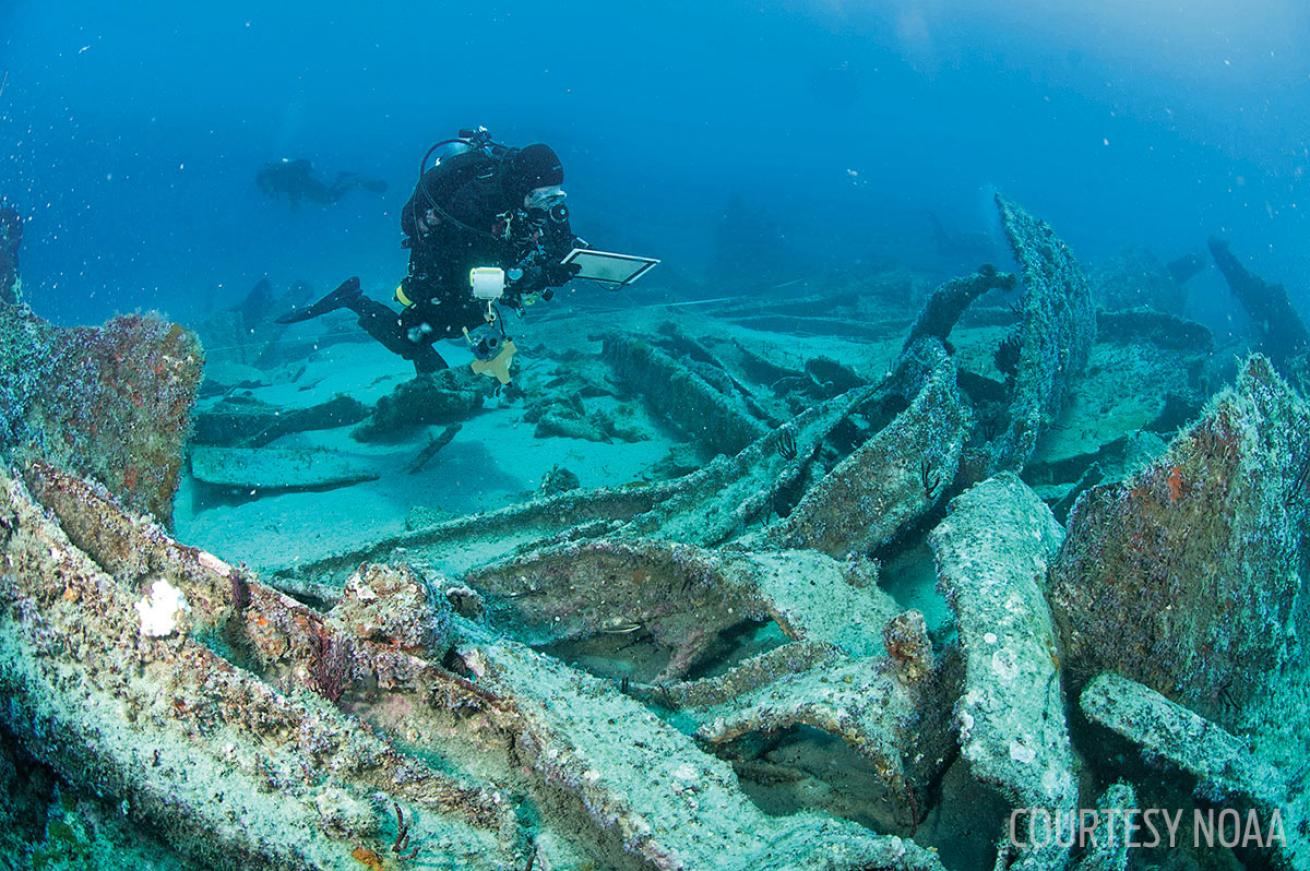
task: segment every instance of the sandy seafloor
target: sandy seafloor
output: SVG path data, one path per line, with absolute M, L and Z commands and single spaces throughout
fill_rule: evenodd
M 605 487 L 633 481 L 665 455 L 678 438 L 649 419 L 637 404 L 634 414 L 652 437 L 651 441 L 603 443 L 558 437 L 536 438 L 534 424 L 523 421 L 524 401 L 493 398 L 486 401 L 483 413 L 463 422 L 460 433 L 416 475 L 406 471 L 421 449 L 444 426 L 418 427 L 389 442 L 361 442 L 350 437 L 354 426 L 287 434 L 268 446 L 336 450 L 376 471 L 379 480 L 320 492 L 253 494 L 249 500 L 227 500 L 229 504 L 197 503 L 195 480 L 185 474 L 175 502 L 175 525 L 179 538 L 257 567 L 283 566 L 298 559 L 309 559 L 347 544 L 367 542 L 399 532 L 421 512 L 430 520 L 441 514 L 456 516 L 499 508 L 533 496 L 551 467 L 565 466 L 577 475 L 582 487 Z M 239 392 L 284 410 L 309 407 L 345 394 L 370 406 L 415 375 L 412 364 L 366 338 L 322 346 L 302 362 L 283 365 L 267 387 L 242 388 Z M 545 324 L 516 321 L 513 334 L 520 343 L 547 341 L 572 343 L 577 323 L 553 321 Z M 554 361 L 533 360 L 520 352 L 515 380 L 528 389 Z M 467 348 L 449 340 L 436 345 L 452 367 L 466 367 L 472 358 Z M 200 401 L 201 410 L 218 398 Z

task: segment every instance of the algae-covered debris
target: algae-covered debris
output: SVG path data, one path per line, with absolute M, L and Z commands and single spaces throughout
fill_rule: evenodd
M 1046 222 L 1039 221 L 997 194 L 996 201 L 1025 286 L 1021 322 L 1003 344 L 998 359 L 1006 360 L 1001 368 L 1011 386 L 1007 425 L 1003 433 L 989 446 L 992 470 L 1020 470 L 1030 457 L 1040 432 L 1059 412 L 1070 382 L 1082 372 L 1096 336 L 1096 319 L 1088 282 L 1071 251 Z
M 1040 807 L 1069 816 L 1078 810 L 1078 793 L 1060 683 L 1058 646 L 1042 583 L 1047 567 L 1063 542 L 1064 532 L 1045 504 L 1011 472 L 976 485 L 951 502 L 951 513 L 933 531 L 929 539 L 937 561 L 939 581 L 953 608 L 965 658 L 964 687 L 954 712 L 963 756 L 975 777 L 997 789 L 1016 808 Z M 1063 867 L 1067 849 L 1053 843 L 1017 852 L 1011 867 L 1038 868 Z
M 40 319 L 27 308 L 0 302 L 0 455 L 11 459 L 21 455 L 39 456 L 98 479 L 134 509 L 146 511 L 167 522 L 172 515 L 172 499 L 177 489 L 183 441 L 187 438 L 191 411 L 204 359 L 194 334 L 155 315 L 120 316 L 97 328 L 59 328 Z
M 612 443 L 617 441 L 632 442 L 644 441 L 650 438 L 649 434 L 633 427 L 623 425 L 612 415 L 597 409 L 587 414 L 575 410 L 570 406 L 556 406 L 556 410 L 525 416 L 535 418 L 536 426 L 534 434 L 538 439 L 556 436 L 595 442 Z
M 1211 355 L 1191 349 L 1163 347 L 1152 339 L 1129 340 L 1108 336 L 1094 347 L 1086 374 L 1072 384 L 1061 416 L 1042 434 L 1034 454 L 1025 467 L 1022 477 L 1045 499 L 1054 503 L 1072 499 L 1093 465 L 1100 466 L 1101 478 L 1086 482 L 1086 486 L 1121 479 L 1133 470 L 1133 457 L 1143 445 L 1172 437 L 1178 428 L 1189 424 L 1203 407 L 1212 387 Z
M 67 538 L 18 481 L 3 479 L 5 552 L 15 569 L 4 577 L 0 670 L 10 694 L 3 721 L 28 750 L 70 782 L 121 798 L 131 818 L 166 834 L 169 843 L 194 860 L 214 867 L 233 864 L 344 867 L 354 845 L 385 847 L 391 802 L 406 804 L 419 825 L 414 837 L 448 844 L 447 867 L 494 867 L 524 849 L 512 823 L 487 793 L 404 756 L 333 707 L 309 694 L 283 693 L 213 652 L 192 632 L 157 638 L 142 630 L 134 604 L 141 581 L 112 575 Z M 179 567 L 178 580 L 198 611 L 197 624 L 222 617 L 202 604 L 230 579 L 197 586 L 183 577 L 204 570 L 203 557 L 196 568 Z M 89 500 L 76 507 L 105 511 L 105 502 Z
M 716 389 L 705 377 L 650 343 L 630 336 L 612 334 L 604 340 L 604 357 L 614 369 L 617 378 L 635 392 L 639 393 L 658 415 L 672 423 L 706 448 L 709 454 L 736 454 L 768 431 L 765 422 L 753 415 L 741 396 L 732 391 L 731 387 Z
M 980 272 L 947 281 L 933 291 L 917 317 L 904 344 L 906 350 L 920 339 L 932 337 L 947 345 L 950 334 L 968 307 L 982 295 L 994 290 L 1012 290 L 1017 282 L 1015 276 L 1007 273 L 997 273 L 994 268 L 987 268 Z
M 775 621 L 786 636 L 800 641 L 824 641 L 857 655 L 881 651 L 880 627 L 895 614 L 895 606 L 880 590 L 853 587 L 844 565 L 814 551 L 715 551 L 663 541 L 602 539 L 541 550 L 468 573 L 467 580 L 486 595 L 492 623 L 537 646 L 609 633 L 638 633 L 671 652 L 660 681 L 684 678 L 716 643 L 717 637 L 747 621 Z
M 1211 331 L 1201 324 L 1187 320 L 1172 312 L 1155 311 L 1149 308 L 1134 308 L 1116 311 L 1100 311 L 1097 315 L 1097 335 L 1099 340 L 1119 344 L 1149 344 L 1168 349 L 1193 352 L 1200 355 L 1208 355 L 1214 351 L 1214 340 Z
M 737 869 L 778 868 L 840 868 L 941 869 L 935 855 L 904 838 L 874 835 L 856 824 L 813 814 L 767 817 L 741 793 L 736 775 L 727 763 L 701 752 L 688 737 L 664 724 L 641 704 L 606 689 L 601 682 L 519 645 L 504 643 L 484 645 L 470 656 L 471 668 L 491 689 L 517 700 L 517 708 L 537 742 L 526 746 L 527 763 L 547 781 L 579 796 L 593 811 L 609 836 L 624 841 L 624 849 L 640 859 L 644 867 Z
M 353 397 L 340 395 L 313 405 L 295 408 L 280 408 L 239 394 L 225 397 L 220 401 L 197 412 L 192 441 L 197 444 L 236 447 L 259 448 L 289 434 L 334 428 L 356 423 L 368 417 L 371 409 Z
M 545 648 L 611 634 L 662 649 L 661 668 L 638 692 L 663 705 L 675 706 L 698 724 L 697 737 L 713 746 L 732 743 L 751 733 L 773 734 L 798 725 L 812 726 L 847 742 L 856 753 L 869 759 L 905 823 L 919 822 L 928 785 L 950 755 L 943 713 L 952 684 L 923 649 L 927 638 L 898 621 L 891 637 L 900 638 L 896 657 L 886 651 L 887 626 L 897 617 L 895 603 L 855 569 L 814 551 L 712 551 L 664 542 L 595 541 L 542 551 L 466 575 L 469 583 L 484 594 L 492 625 L 515 637 Z M 786 641 L 782 647 L 745 660 L 719 678 L 686 682 L 731 631 L 751 621 L 776 623 Z
M 20 482 L 6 481 L 3 546 L 18 570 L 5 586 L 3 677 L 23 701 L 5 710 L 6 726 L 71 783 L 101 787 L 130 800 L 132 818 L 169 834 L 171 844 L 195 861 L 345 868 L 362 851 L 385 856 L 402 816 L 426 866 L 453 868 L 527 867 L 552 848 L 600 867 L 709 868 L 941 868 L 931 853 L 910 842 L 819 815 L 768 818 L 740 792 L 730 766 L 698 750 L 692 740 L 605 682 L 455 616 L 438 601 L 442 587 L 403 569 L 367 567 L 348 583 L 346 596 L 325 618 L 269 589 L 237 568 L 177 543 L 148 522 L 125 515 L 106 493 L 49 467 L 33 465 L 28 474 L 52 513 L 48 518 Z M 163 575 L 192 602 L 193 619 L 182 633 L 156 641 L 137 632 L 132 600 L 143 582 Z M 90 626 L 65 660 L 48 640 Z M 450 640 L 469 680 L 437 663 Z M 82 677 L 75 693 L 56 689 L 57 673 Z M 35 730 L 53 726 L 60 739 L 37 741 Z M 219 651 L 241 659 L 246 668 L 235 668 Z M 221 805 L 210 800 L 216 787 L 228 797 Z M 128 704 L 106 704 L 107 694 L 116 694 Z M 138 666 L 114 669 L 126 657 Z
M 1308 504 L 1300 474 L 1307 461 L 1305 434 L 1310 426 L 1310 408 L 1275 372 L 1267 359 L 1257 356 L 1244 363 L 1236 385 L 1215 398 L 1202 418 L 1177 437 L 1163 456 L 1125 481 L 1091 489 L 1080 498 L 1070 518 L 1069 534 L 1052 571 L 1050 597 L 1069 664 L 1077 675 L 1114 669 L 1219 722 L 1231 722 L 1236 706 L 1264 691 L 1266 676 L 1274 674 L 1293 656 L 1292 633 L 1304 632 L 1299 603 Z
M 1261 836 L 1246 845 L 1253 865 L 1293 869 L 1303 867 L 1310 850 L 1306 820 L 1310 807 L 1301 772 L 1277 768 L 1250 747 L 1249 739 L 1238 736 L 1143 685 L 1113 673 L 1103 673 L 1088 683 L 1080 695 L 1079 706 L 1089 720 L 1118 734 L 1151 755 L 1165 761 L 1195 779 L 1196 790 L 1239 812 L 1240 818 L 1254 812 Z
M 338 452 L 310 449 L 276 448 L 229 448 L 213 446 L 196 446 L 190 454 L 191 473 L 195 480 L 219 488 L 245 492 L 256 491 L 286 491 L 328 489 L 376 479 L 379 475 L 369 467 L 353 461 Z
M 1093 722 L 1115 731 L 1152 752 L 1159 754 L 1191 774 L 1224 790 L 1237 792 L 1268 807 L 1277 807 L 1286 803 L 1285 778 L 1253 754 L 1246 742 L 1141 684 L 1113 673 L 1103 673 L 1088 683 L 1079 697 L 1080 708 Z
M 557 495 L 577 489 L 581 486 L 577 475 L 567 468 L 555 465 L 544 475 L 538 489 L 539 493 L 543 496 L 548 497 Z
M 945 493 L 956 476 L 970 417 L 957 389 L 955 368 L 937 340 L 927 339 L 912 346 L 878 398 L 881 405 L 904 409 L 838 464 L 807 493 L 778 528 L 776 538 L 792 547 L 812 547 L 836 556 L 866 551 L 885 543 L 935 505 Z
M 417 474 L 423 470 L 439 452 L 451 442 L 459 432 L 461 428 L 461 424 L 454 424 L 444 428 L 440 435 L 430 438 L 428 443 L 420 450 L 418 454 L 408 467 L 407 472 L 412 475 Z
M 478 412 L 490 391 L 489 380 L 472 376 L 465 372 L 448 369 L 434 374 L 424 374 L 400 385 L 389 395 L 380 399 L 369 417 L 358 426 L 352 435 L 361 442 L 382 441 L 395 438 L 398 434 L 425 425 L 447 425 L 467 420 Z
M 875 780 L 885 815 L 879 828 L 910 835 L 922 821 L 929 803 L 929 790 L 953 755 L 946 716 L 950 698 L 957 689 L 950 668 L 907 682 L 894 659 L 886 655 L 870 657 L 838 657 L 803 670 L 779 675 L 775 680 L 714 705 L 682 708 L 680 712 L 698 724 L 696 737 L 738 761 L 746 773 L 762 754 L 758 747 L 805 726 L 842 743 L 867 764 L 867 776 Z
M 377 643 L 387 645 L 438 663 L 443 659 L 454 641 L 452 608 L 440 585 L 431 583 L 404 566 L 395 568 L 379 565 L 365 565 L 347 580 L 341 598 L 332 609 L 329 619 L 347 628 L 352 635 Z

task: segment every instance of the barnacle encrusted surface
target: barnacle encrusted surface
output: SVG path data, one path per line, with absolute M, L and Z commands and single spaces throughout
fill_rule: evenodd
M 170 518 L 192 406 L 201 375 L 203 355 L 194 334 L 153 314 L 120 316 L 97 328 L 59 328 L 41 319 L 24 307 L 0 303 L 0 451 L 6 456 L 32 452 L 101 481 L 134 508 L 149 512 L 166 521 Z

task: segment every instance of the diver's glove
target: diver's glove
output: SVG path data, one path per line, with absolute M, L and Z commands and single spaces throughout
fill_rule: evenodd
M 556 263 L 543 267 L 544 286 L 561 286 L 576 276 L 583 269 L 580 263 Z
M 564 264 L 554 263 L 545 265 L 533 264 L 517 267 L 521 274 L 518 278 L 513 278 L 515 270 L 511 269 L 507 274 L 511 277 L 512 283 L 510 287 L 515 294 L 520 296 L 545 290 L 552 287 L 562 286 L 575 276 L 582 269 L 579 263 Z

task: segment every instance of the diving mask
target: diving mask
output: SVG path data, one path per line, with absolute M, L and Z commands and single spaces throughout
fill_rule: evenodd
M 567 195 L 559 184 L 534 189 L 527 194 L 524 201 L 525 207 L 529 210 L 549 211 L 564 200 Z

